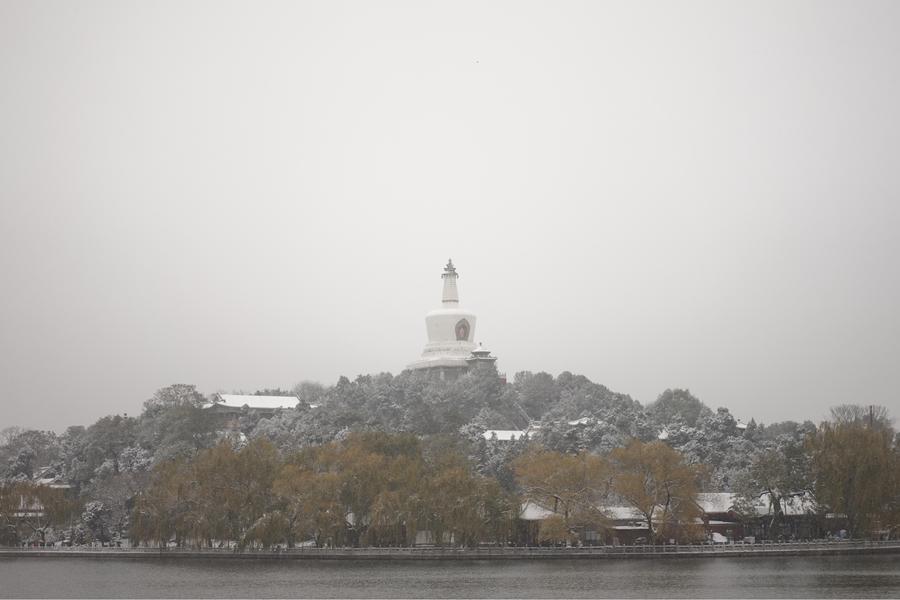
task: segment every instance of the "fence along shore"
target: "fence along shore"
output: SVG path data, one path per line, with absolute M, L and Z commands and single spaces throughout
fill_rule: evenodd
M 881 554 L 900 553 L 900 540 L 885 541 L 827 541 L 805 542 L 771 542 L 750 544 L 692 545 L 661 545 L 550 547 L 365 547 L 351 548 L 311 547 L 263 549 L 130 547 L 66 547 L 0 548 L 0 558 L 21 557 L 136 558 L 239 558 L 258 559 L 441 560 L 535 559 L 614 558 L 662 558 L 784 556 L 862 554 Z

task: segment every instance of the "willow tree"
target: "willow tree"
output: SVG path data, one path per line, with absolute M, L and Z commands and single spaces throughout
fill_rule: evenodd
M 331 543 L 394 545 L 408 543 L 416 536 L 418 489 L 423 477 L 422 454 L 419 440 L 410 434 L 392 435 L 379 432 L 353 433 L 343 440 L 305 449 L 290 457 L 275 482 L 276 495 L 293 529 L 292 536 L 313 536 L 318 544 Z
M 182 459 L 162 462 L 154 468 L 149 486 L 136 497 L 131 519 L 130 538 L 134 544 L 148 543 L 164 547 L 173 540 L 179 547 L 190 537 L 188 524 L 191 519 L 190 514 L 194 505 L 192 480 L 190 464 Z
M 704 472 L 700 467 L 686 463 L 682 454 L 660 441 L 645 443 L 633 439 L 626 447 L 613 450 L 610 455 L 613 468 L 613 489 L 616 495 L 638 512 L 647 521 L 649 542 L 654 544 L 659 534 L 670 535 L 679 530 L 685 531 L 691 529 L 700 512 L 696 502 L 700 478 Z
M 476 484 L 474 488 L 480 519 L 480 542 L 492 542 L 498 545 L 504 545 L 509 541 L 513 534 L 520 510 L 519 499 L 504 489 L 497 480 L 491 477 L 484 477 L 478 476 L 476 480 Z
M 335 538 L 343 528 L 345 523 L 342 513 L 335 509 L 340 485 L 339 475 L 332 473 L 319 473 L 308 467 L 292 463 L 288 463 L 282 467 L 273 484 L 277 510 L 283 518 L 284 528 L 283 535 L 288 546 L 292 547 L 299 541 L 314 540 L 318 547 L 326 540 Z
M 421 484 L 422 504 L 422 526 L 431 532 L 434 542 L 439 545 L 450 543 L 463 546 L 474 546 L 484 541 L 501 544 L 507 541 L 511 535 L 513 521 L 518 515 L 517 502 L 504 491 L 495 480 L 473 473 L 468 466 L 449 465 L 429 475 Z
M 16 543 L 27 540 L 45 544 L 50 533 L 73 523 L 79 510 L 79 503 L 64 489 L 25 481 L 0 485 L 0 543 Z
M 131 537 L 138 542 L 154 542 L 164 545 L 173 540 L 180 546 L 187 544 L 209 545 L 231 541 L 243 545 L 256 540 L 255 534 L 248 537 L 247 533 L 256 528 L 257 532 L 261 530 L 260 519 L 273 509 L 273 483 L 281 463 L 276 450 L 267 440 L 255 440 L 239 451 L 235 451 L 230 444 L 224 442 L 212 448 L 199 452 L 191 463 L 184 459 L 165 461 L 155 467 L 149 486 L 137 497 L 132 516 Z
M 741 509 L 749 514 L 755 514 L 757 501 L 762 498 L 766 500 L 771 510 L 768 526 L 769 531 L 778 531 L 784 519 L 785 510 L 793 498 L 805 496 L 812 488 L 812 482 L 810 478 L 810 457 L 802 437 L 798 437 L 761 451 L 753 456 L 747 469 L 737 477 L 736 489 L 739 493 Z
M 547 541 L 566 541 L 571 538 L 570 533 L 573 527 L 580 526 L 603 525 L 605 521 L 601 508 L 608 498 L 612 474 L 608 461 L 597 455 L 585 452 L 577 454 L 567 454 L 535 448 L 530 450 L 515 460 L 513 466 L 517 483 L 526 498 L 555 513 L 557 517 L 542 524 L 541 538 Z
M 844 406 L 832 411 L 832 420 L 822 423 L 816 435 L 808 441 L 812 457 L 812 471 L 815 481 L 815 492 L 818 503 L 832 512 L 846 515 L 849 534 L 853 537 L 861 537 L 872 533 L 877 526 L 890 527 L 896 511 L 900 486 L 900 461 L 897 450 L 893 445 L 893 433 L 884 410 L 857 410 Z
M 372 502 L 370 526 L 366 538 L 367 544 L 379 546 L 405 546 L 414 544 L 422 517 L 423 506 L 422 482 L 425 477 L 425 471 L 421 455 L 398 455 L 388 461 L 383 472 L 382 487 Z

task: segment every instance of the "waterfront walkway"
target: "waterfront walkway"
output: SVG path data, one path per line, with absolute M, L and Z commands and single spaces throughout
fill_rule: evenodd
M 894 541 L 832 541 L 773 543 L 701 545 L 660 545 L 564 547 L 489 547 L 467 548 L 445 547 L 381 548 L 324 548 L 308 547 L 272 550 L 202 548 L 204 549 L 137 547 L 130 548 L 86 547 L 0 548 L 0 558 L 32 556 L 47 557 L 148 558 L 241 558 L 264 559 L 439 560 L 543 559 L 606 558 L 658 558 L 784 556 L 900 553 L 900 540 Z

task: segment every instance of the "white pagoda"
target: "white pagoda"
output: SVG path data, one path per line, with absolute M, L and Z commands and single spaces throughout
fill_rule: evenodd
M 431 311 L 426 316 L 426 326 L 428 341 L 420 359 L 408 365 L 409 370 L 431 370 L 442 378 L 455 376 L 467 370 L 477 344 L 473 343 L 476 321 L 476 316 L 472 313 L 460 308 L 457 284 L 458 275 L 452 261 L 449 260 L 442 275 L 443 283 L 442 307 Z

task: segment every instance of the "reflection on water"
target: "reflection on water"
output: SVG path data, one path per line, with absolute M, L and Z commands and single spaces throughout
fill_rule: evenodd
M 900 598 L 900 555 L 869 556 L 716 558 L 712 559 L 662 559 L 404 562 L 376 561 L 186 559 L 0 558 L 0 597 L 325 597 L 489 597 L 598 598 L 611 597 L 870 598 Z

